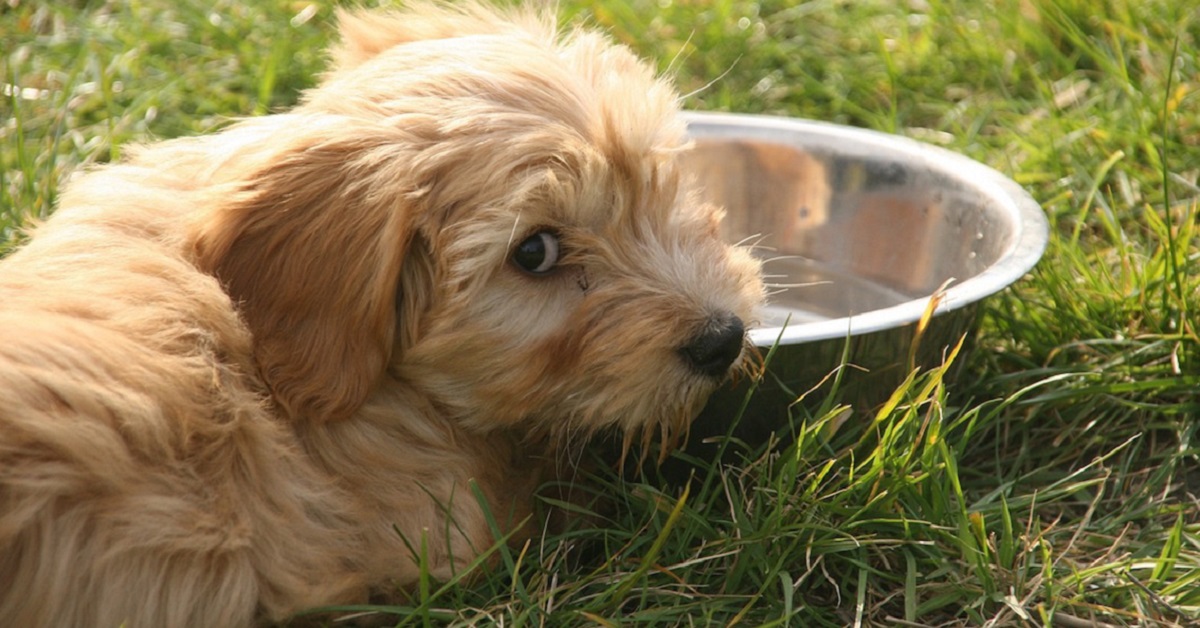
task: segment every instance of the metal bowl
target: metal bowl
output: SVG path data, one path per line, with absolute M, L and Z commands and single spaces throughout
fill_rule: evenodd
M 723 232 L 728 241 L 754 243 L 763 259 L 767 283 L 778 287 L 749 335 L 764 352 L 779 345 L 743 421 L 769 428 L 780 423 L 795 400 L 844 363 L 856 366 L 845 370 L 839 391 L 844 401 L 865 409 L 885 400 L 913 366 L 937 366 L 948 348 L 975 331 L 980 302 L 1023 276 L 1040 258 L 1047 242 L 1048 225 L 1040 206 L 1014 181 L 964 156 L 902 137 L 826 123 L 766 116 L 690 113 L 686 118 L 694 146 L 683 159 L 703 197 L 727 209 Z M 721 433 L 745 398 L 746 383 L 716 393 L 696 425 L 699 432 Z M 915 352 L 912 348 L 916 327 L 935 293 L 947 284 Z

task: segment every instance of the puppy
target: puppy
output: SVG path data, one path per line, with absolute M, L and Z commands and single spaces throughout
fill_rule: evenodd
M 138 148 L 123 162 L 97 169 L 68 185 L 55 216 L 33 229 L 29 242 L 0 265 L 0 624 L 16 626 L 248 626 L 321 605 L 362 601 L 372 592 L 418 580 L 417 547 L 434 578 L 448 578 L 497 543 L 489 516 L 516 539 L 540 529 L 528 523 L 538 485 L 554 479 L 556 452 L 603 430 L 623 430 L 627 443 L 662 433 L 667 444 L 680 435 L 714 388 L 749 362 L 744 330 L 763 294 L 756 260 L 719 240 L 720 212 L 687 194 L 675 161 L 685 146 L 675 92 L 626 49 L 582 29 L 561 34 L 552 17 L 535 11 L 416 3 L 401 13 L 344 13 L 331 69 L 291 112 L 245 120 L 215 134 Z

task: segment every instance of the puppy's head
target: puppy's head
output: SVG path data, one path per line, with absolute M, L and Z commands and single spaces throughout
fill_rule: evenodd
M 478 6 L 417 5 L 403 13 L 342 15 L 343 40 L 326 80 L 291 113 L 274 117 L 273 130 L 246 144 L 273 144 L 272 154 L 244 167 L 250 174 L 234 200 L 200 225 L 196 248 L 199 263 L 222 279 L 255 334 L 256 358 L 277 402 L 292 416 L 321 420 L 345 418 L 378 386 L 411 386 L 471 430 L 512 427 L 553 435 L 584 434 L 613 425 L 636 433 L 679 432 L 719 382 L 748 362 L 743 331 L 763 293 L 756 261 L 744 250 L 724 244 L 717 235 L 721 212 L 685 194 L 676 162 L 685 140 L 674 91 L 627 50 L 587 31 L 559 34 L 551 18 L 533 13 L 500 14 Z

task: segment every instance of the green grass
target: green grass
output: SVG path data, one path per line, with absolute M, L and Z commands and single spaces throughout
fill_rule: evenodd
M 814 409 L 798 410 L 796 433 L 773 452 L 733 443 L 736 463 L 699 462 L 703 472 L 685 486 L 658 479 L 597 477 L 597 486 L 621 506 L 603 525 L 537 541 L 522 549 L 498 548 L 501 568 L 468 584 L 424 582 L 407 606 L 385 609 L 399 625 L 671 625 L 1172 626 L 1200 622 L 1200 357 L 1195 320 L 1200 288 L 1196 224 L 1200 152 L 1200 6 L 1191 0 L 814 0 L 810 2 L 705 0 L 611 2 L 563 0 L 562 11 L 607 29 L 675 75 L 691 107 L 804 116 L 888 131 L 944 145 L 992 166 L 1026 186 L 1051 218 L 1051 239 L 1045 259 L 1027 278 L 987 304 L 975 350 L 958 357 L 967 376 L 943 380 L 943 370 L 915 373 L 887 404 L 870 413 L 820 405 L 830 389 L 813 392 Z M 15 242 L 15 224 L 50 212 L 61 177 L 87 163 L 111 160 L 126 143 L 212 130 L 228 118 L 286 108 L 320 69 L 331 9 L 327 3 L 271 2 L 52 2 L 18 1 L 0 5 L 0 85 L 0 241 Z

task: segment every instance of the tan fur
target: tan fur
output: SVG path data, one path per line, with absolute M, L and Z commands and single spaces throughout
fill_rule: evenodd
M 560 450 L 606 428 L 678 438 L 719 380 L 689 371 L 678 351 L 718 312 L 749 320 L 763 293 L 755 260 L 718 240 L 719 212 L 684 194 L 675 162 L 684 140 L 674 92 L 627 51 L 590 32 L 558 33 L 552 17 L 529 11 L 417 4 L 399 14 L 342 15 L 343 38 L 324 82 L 288 113 L 245 120 L 215 135 L 150 144 L 69 184 L 57 211 L 0 268 L 0 624 L 16 626 L 243 626 L 282 619 L 311 606 L 364 601 L 369 593 L 414 583 L 419 571 L 406 543 L 427 548 L 434 577 L 447 578 L 495 543 L 474 490 L 509 531 L 534 511 L 534 490 L 560 467 Z M 514 246 L 541 226 L 554 228 L 562 238 L 562 267 L 549 276 L 528 276 L 508 261 Z

